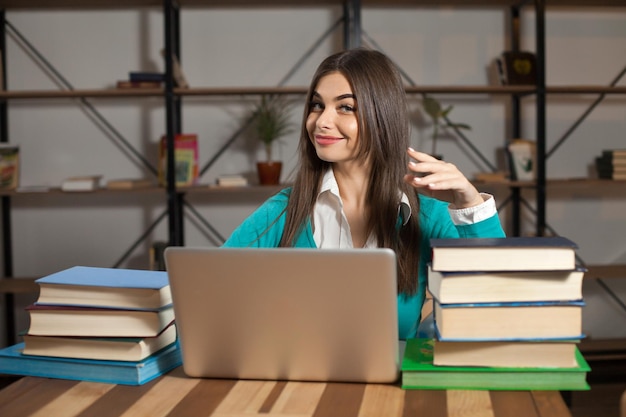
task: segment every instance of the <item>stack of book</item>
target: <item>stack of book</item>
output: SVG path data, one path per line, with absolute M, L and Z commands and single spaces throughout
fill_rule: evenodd
M 182 364 L 178 342 L 167 272 L 76 266 L 37 280 L 40 290 L 38 300 L 27 308 L 30 318 L 30 325 L 23 337 L 25 342 L 0 350 L 0 373 L 93 381 L 133 385 L 140 385 Z
M 69 177 L 63 180 L 61 184 L 61 191 L 68 192 L 82 192 L 95 191 L 101 188 L 101 181 L 102 175 L 88 175 L 84 176 L 77 176 Z
M 575 243 L 564 237 L 514 237 L 494 239 L 431 239 L 432 263 L 429 268 L 428 287 L 434 299 L 435 338 L 408 340 L 402 365 L 404 388 L 578 390 L 589 389 L 585 377 L 590 368 L 576 347 L 582 336 L 582 281 L 585 270 L 576 264 Z
M 127 80 L 118 80 L 116 84 L 116 88 L 125 89 L 133 88 L 135 89 L 148 88 L 146 89 L 155 88 L 161 88 L 165 79 L 165 74 L 160 72 L 138 71 L 131 71 Z
M 600 178 L 605 179 L 622 180 L 626 179 L 626 149 L 612 149 L 610 150 L 603 150 L 601 156 L 595 158 L 595 164 L 599 179 Z

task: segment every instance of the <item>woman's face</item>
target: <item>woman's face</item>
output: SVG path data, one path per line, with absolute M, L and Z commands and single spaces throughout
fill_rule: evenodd
M 357 160 L 358 151 L 358 122 L 356 113 L 357 107 L 357 101 L 346 78 L 342 74 L 335 72 L 322 77 L 313 92 L 309 106 L 309 112 L 306 122 L 306 127 L 309 137 L 315 148 L 319 158 L 330 163 L 339 163 Z

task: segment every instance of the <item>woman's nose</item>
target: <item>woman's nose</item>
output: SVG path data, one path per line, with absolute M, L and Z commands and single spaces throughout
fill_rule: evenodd
M 332 126 L 333 124 L 333 120 L 332 109 L 331 109 L 327 107 L 320 113 L 317 119 L 316 123 L 319 128 L 328 128 Z

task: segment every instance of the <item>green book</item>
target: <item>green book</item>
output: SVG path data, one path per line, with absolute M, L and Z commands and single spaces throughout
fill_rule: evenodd
M 463 389 L 486 390 L 555 390 L 559 391 L 582 390 L 591 389 L 586 381 L 586 375 L 591 369 L 578 349 L 576 351 L 577 367 L 569 368 L 521 368 L 489 367 L 465 367 L 437 366 L 433 365 L 433 339 L 416 338 L 407 340 L 405 352 L 401 365 L 402 377 L 402 389 Z

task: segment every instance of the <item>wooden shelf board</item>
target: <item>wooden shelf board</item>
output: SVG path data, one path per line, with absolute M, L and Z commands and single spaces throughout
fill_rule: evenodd
M 37 293 L 39 290 L 39 286 L 35 282 L 35 278 L 0 278 L 0 294 L 18 294 Z
M 307 93 L 308 89 L 307 87 L 196 87 L 187 89 L 178 88 L 174 89 L 175 94 L 182 96 L 221 96 L 244 95 L 257 95 L 270 94 L 293 95 L 303 95 Z
M 47 194 L 71 196 L 78 196 L 113 193 L 163 193 L 166 191 L 165 187 L 154 185 L 147 187 L 140 187 L 132 189 L 113 189 L 101 188 L 91 191 L 63 191 L 58 187 L 53 187 L 45 191 L 34 191 L 0 190 L 0 196 L 16 197 L 22 195 L 38 195 Z M 218 186 L 206 184 L 200 184 L 198 185 L 177 187 L 177 191 L 183 193 L 212 193 L 216 194 L 259 193 L 276 192 L 284 188 L 289 186 L 289 184 L 284 184 L 273 186 L 268 186 L 252 185 L 240 187 L 236 187 Z
M 59 9 L 63 8 L 100 9 L 149 7 L 162 7 L 162 0 L 0 0 L 0 8 L 13 9 Z M 181 7 L 199 6 L 208 7 L 266 7 L 270 6 L 279 7 L 295 7 L 329 5 L 342 5 L 342 0 L 320 0 L 316 1 L 304 0 L 177 0 Z M 522 3 L 518 0 L 362 0 L 363 7 L 403 7 L 436 6 L 482 7 L 508 7 Z M 621 7 L 625 6 L 623 0 L 546 0 L 546 7 L 559 6 L 576 6 L 605 7 L 610 6 Z
M 197 186 L 185 188 L 186 187 L 181 187 L 178 189 L 182 192 L 186 192 L 196 194 L 202 194 L 233 195 L 237 194 L 256 195 L 270 195 L 290 186 L 292 184 L 280 184 L 278 185 L 251 185 L 238 187 L 218 186 Z
M 587 271 L 585 274 L 585 278 L 626 278 L 626 265 L 622 264 L 613 264 L 609 265 L 587 265 Z
M 16 90 L 0 91 L 0 99 L 39 99 L 62 98 L 87 98 L 164 97 L 164 88 L 151 88 L 147 89 L 139 88 L 120 89 L 114 88 L 105 88 L 103 89 L 48 90 Z M 236 96 L 271 94 L 288 95 L 305 95 L 309 88 L 302 86 L 279 87 L 265 86 L 255 86 L 253 87 L 209 87 L 175 88 L 174 93 L 180 96 Z M 475 86 L 453 85 L 438 86 L 434 85 L 426 85 L 422 86 L 409 86 L 405 88 L 407 94 L 448 94 L 471 95 L 483 94 L 492 95 L 522 95 L 533 94 L 537 89 L 533 86 Z M 626 94 L 626 87 L 590 86 L 558 86 L 545 88 L 548 94 Z
M 589 85 L 570 85 L 566 86 L 546 86 L 546 92 L 550 94 L 626 94 L 626 86 L 617 86 L 613 87 L 609 86 Z
M 93 191 L 83 191 L 69 192 L 63 191 L 58 187 L 52 187 L 47 190 L 36 190 L 30 191 L 27 189 L 19 191 L 17 190 L 0 190 L 0 196 L 36 195 L 41 194 L 78 195 L 85 194 L 108 193 L 125 193 L 130 192 L 135 193 L 144 192 L 148 193 L 161 192 L 165 192 L 165 188 L 157 185 L 146 187 L 141 187 L 130 189 L 111 189 L 103 188 Z M 201 184 L 193 186 L 178 187 L 178 191 L 186 193 L 223 193 L 264 192 L 271 188 L 275 188 L 277 190 L 291 185 L 289 184 L 282 184 L 278 186 L 261 186 L 253 184 L 242 187 L 218 187 L 212 184 Z M 626 184 L 626 180 L 615 180 L 575 178 L 571 179 L 556 179 L 547 181 L 547 186 L 554 187 L 567 187 L 572 186 L 580 189 L 586 187 L 594 189 L 601 186 L 618 187 L 622 190 Z M 474 184 L 480 186 L 535 188 L 535 182 L 531 181 L 524 181 L 496 180 L 492 181 L 474 180 L 470 180 Z
M 612 352 L 618 352 L 620 351 L 626 354 L 626 338 L 606 339 L 597 339 L 587 338 L 582 340 L 579 344 L 579 348 L 583 354 L 588 355 L 595 355 L 604 354 Z
M 142 88 L 125 89 L 110 88 L 106 89 L 92 89 L 70 90 L 24 90 L 0 91 L 0 99 L 38 99 L 63 98 L 112 97 L 110 98 L 121 97 L 162 97 L 164 93 L 163 89 L 155 88 L 146 89 Z
M 570 187 L 575 187 L 582 192 L 584 188 L 596 190 L 602 187 L 611 187 L 616 188 L 616 191 L 626 190 L 625 186 L 626 184 L 626 180 L 599 179 L 597 178 L 566 178 L 562 179 L 551 179 L 546 181 L 546 185 L 549 187 L 565 188 Z

